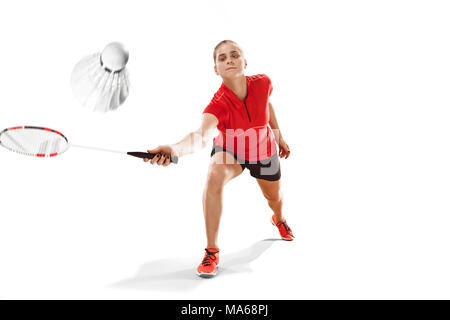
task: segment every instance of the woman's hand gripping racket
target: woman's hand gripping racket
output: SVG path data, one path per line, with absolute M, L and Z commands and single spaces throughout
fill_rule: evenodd
M 150 160 L 150 164 L 156 164 L 160 166 L 168 166 L 171 162 L 172 156 L 173 158 L 176 153 L 177 155 L 176 151 L 173 146 L 167 145 L 162 145 L 154 149 L 148 150 L 147 151 L 148 153 L 157 155 L 152 158 L 153 159 L 145 158 L 144 159 L 145 163 L 146 162 Z
M 62 154 L 70 147 L 77 147 L 95 150 L 125 154 L 144 159 L 152 159 L 158 156 L 158 153 L 138 152 L 128 152 L 104 149 L 77 145 L 70 144 L 67 139 L 62 133 L 52 129 L 42 127 L 28 126 L 18 126 L 5 129 L 0 132 L 0 145 L 11 151 L 27 155 L 39 157 L 53 157 Z M 170 156 L 170 162 L 174 163 L 178 163 L 178 156 Z

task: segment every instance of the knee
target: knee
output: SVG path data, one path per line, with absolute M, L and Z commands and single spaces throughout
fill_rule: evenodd
M 226 173 L 219 170 L 212 169 L 208 174 L 207 178 L 206 189 L 205 187 L 205 192 L 218 193 L 222 192 L 224 186 L 226 182 Z

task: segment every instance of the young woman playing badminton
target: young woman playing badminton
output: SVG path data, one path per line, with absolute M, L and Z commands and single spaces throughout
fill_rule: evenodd
M 280 189 L 280 169 L 279 158 L 288 158 L 290 154 L 289 148 L 281 135 L 273 107 L 269 100 L 272 89 L 271 81 L 266 75 L 244 76 L 244 70 L 247 65 L 242 49 L 234 41 L 224 40 L 217 45 L 214 51 L 214 71 L 223 78 L 223 83 L 203 113 L 202 123 L 198 130 L 189 134 L 181 141 L 172 145 L 162 145 L 147 152 L 158 154 L 149 163 L 165 166 L 170 164 L 170 156 L 184 156 L 206 146 L 216 127 L 220 133 L 214 140 L 206 185 L 203 196 L 203 208 L 206 228 L 207 244 L 203 260 L 197 269 L 197 275 L 205 277 L 215 276 L 219 261 L 218 231 L 222 210 L 222 195 L 225 184 L 242 173 L 245 168 L 249 169 L 251 176 L 256 179 L 273 212 L 272 223 L 277 226 L 282 239 L 291 241 L 294 237 L 282 213 L 283 198 Z M 275 142 L 279 143 L 279 151 L 278 155 Z

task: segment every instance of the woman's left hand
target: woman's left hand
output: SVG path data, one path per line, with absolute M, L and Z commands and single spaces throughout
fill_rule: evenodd
M 284 139 L 280 137 L 279 142 L 279 157 L 282 158 L 288 158 L 290 154 L 290 150 L 288 145 L 287 144 L 284 140 Z

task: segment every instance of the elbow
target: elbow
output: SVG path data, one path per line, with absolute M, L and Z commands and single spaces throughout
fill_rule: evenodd
M 211 132 L 209 131 L 198 130 L 194 132 L 196 143 L 201 149 L 205 148 L 208 144 L 211 136 Z
M 202 132 L 196 131 L 192 133 L 192 140 L 194 145 L 196 146 L 195 149 L 199 149 L 198 148 L 202 149 L 206 147 L 208 143 L 209 139 L 209 135 L 205 134 L 200 133 Z
M 201 140 L 201 149 L 205 148 L 207 145 L 209 141 L 209 136 L 202 135 Z

